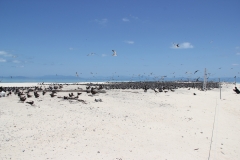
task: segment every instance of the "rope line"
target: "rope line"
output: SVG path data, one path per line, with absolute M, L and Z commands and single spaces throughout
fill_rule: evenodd
M 210 146 L 209 153 L 208 160 L 210 159 L 210 155 L 212 144 L 213 135 L 215 123 L 216 112 L 217 104 L 217 99 L 216 101 L 215 112 L 213 126 L 212 133 Z

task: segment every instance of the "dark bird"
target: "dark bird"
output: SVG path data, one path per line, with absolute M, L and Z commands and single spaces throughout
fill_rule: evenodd
M 29 98 L 31 98 L 33 96 L 28 93 L 27 96 Z
M 44 91 L 43 90 L 42 95 L 45 95 L 46 91 Z
M 117 54 L 115 50 L 112 50 L 113 53 L 112 56 L 117 56 Z
M 78 99 L 80 97 L 78 95 L 74 97 L 74 99 Z
M 34 95 L 36 99 L 37 97 L 38 99 L 39 95 L 35 90 Z
M 196 95 L 196 93 L 193 93 L 193 95 Z
M 194 73 L 194 74 L 198 72 L 200 70 L 196 70 Z
M 25 102 L 31 105 L 35 104 L 34 103 L 34 101 L 29 101 L 31 102 Z
M 180 47 L 178 42 L 178 44 L 173 43 L 173 46 L 174 44 L 175 48 L 179 48 Z
M 50 96 L 52 97 L 57 96 L 53 93 L 51 93 Z
M 73 97 L 74 96 L 73 93 L 69 93 L 69 97 Z
M 20 101 L 24 102 L 26 99 L 26 97 L 25 96 L 21 97 L 20 95 Z
M 92 86 L 91 91 L 92 95 L 94 95 L 98 93 L 98 91 L 94 88 Z
M 91 53 L 87 54 L 87 56 L 91 56 L 97 54 L 95 53 Z
M 146 85 L 145 84 L 144 91 L 145 92 L 147 92 L 148 89 Z

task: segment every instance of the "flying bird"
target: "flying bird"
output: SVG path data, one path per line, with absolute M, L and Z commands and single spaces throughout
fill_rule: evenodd
M 175 48 L 179 48 L 180 47 L 178 42 L 178 44 L 173 43 L 173 46 L 174 44 Z
M 117 54 L 115 50 L 112 50 L 113 53 L 112 56 L 117 56 Z
M 194 74 L 198 72 L 200 70 L 196 70 L 194 73 Z
M 87 56 L 91 56 L 97 54 L 95 53 L 91 53 L 87 54 Z

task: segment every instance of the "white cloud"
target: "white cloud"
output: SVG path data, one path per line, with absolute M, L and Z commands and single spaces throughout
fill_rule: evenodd
M 234 66 L 240 65 L 238 64 L 231 64 Z
M 102 57 L 106 57 L 107 55 L 106 54 L 102 54 Z
M 122 18 L 122 21 L 127 22 L 129 22 L 129 19 L 127 18 Z
M 0 57 L 0 62 L 6 62 L 6 60 L 1 58 Z
M 101 25 L 105 25 L 108 21 L 105 17 L 104 19 L 100 19 L 99 21 L 99 19 L 95 19 L 94 21 L 99 24 Z
M 240 55 L 240 53 L 236 53 L 236 55 Z
M 134 44 L 134 41 L 123 41 L 126 43 L 130 44 Z
M 16 60 L 14 60 L 13 63 L 20 63 L 20 61 Z
M 135 16 L 131 15 L 129 16 L 132 18 L 138 20 L 139 18 Z
M 0 55 L 7 55 L 7 52 L 4 51 L 0 51 Z
M 177 45 L 179 46 L 175 46 L 178 44 L 172 44 L 171 48 L 176 49 L 186 49 L 193 48 L 195 47 L 188 42 L 184 42 L 179 44 Z
M 0 56 L 11 57 L 9 56 L 16 57 L 14 55 L 10 54 L 5 51 L 0 51 Z
M 75 48 L 70 47 L 69 50 L 73 50 Z

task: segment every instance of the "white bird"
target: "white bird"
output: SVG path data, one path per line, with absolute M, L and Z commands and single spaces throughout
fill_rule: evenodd
M 112 56 L 117 56 L 117 54 L 115 50 L 112 50 L 113 53 Z
M 176 45 L 174 42 L 173 44 L 175 48 L 179 48 L 180 47 L 178 42 Z

